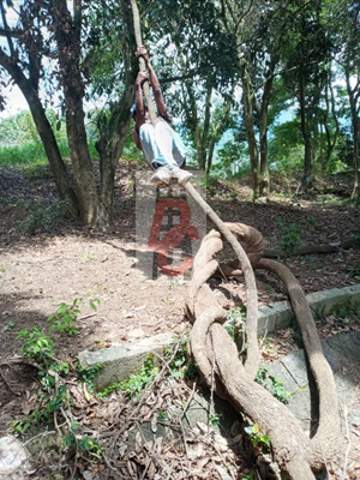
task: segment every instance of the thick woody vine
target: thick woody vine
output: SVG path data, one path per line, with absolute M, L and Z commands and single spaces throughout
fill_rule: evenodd
M 257 423 L 262 431 L 270 437 L 274 456 L 282 471 L 295 480 L 315 480 L 315 472 L 324 469 L 336 456 L 339 452 L 341 441 L 340 422 L 334 378 L 328 362 L 325 358 L 312 314 L 301 286 L 288 268 L 277 261 L 263 258 L 264 242 L 259 231 L 241 223 L 223 224 L 243 244 L 246 251 L 245 256 L 251 264 L 251 269 L 264 269 L 274 274 L 285 284 L 302 336 L 311 371 L 315 381 L 318 397 L 319 422 L 315 433 L 311 438 L 302 429 L 300 423 L 286 407 L 254 380 L 260 359 L 257 338 L 257 315 L 250 318 L 253 312 L 247 310 L 247 348 L 245 360 L 241 359 L 235 344 L 223 326 L 227 313 L 220 305 L 214 292 L 207 282 L 218 271 L 219 264 L 215 257 L 223 249 L 223 241 L 219 232 L 213 230 L 206 235 L 194 260 L 193 272 L 187 304 L 187 308 L 193 319 L 193 325 L 190 337 L 192 353 L 196 362 L 209 386 L 214 377 L 216 392 Z M 244 259 L 239 256 L 239 263 L 229 274 L 238 275 L 243 268 Z M 252 298 L 257 297 L 256 287 L 247 285 L 247 292 L 251 292 Z M 256 359 L 256 363 L 248 362 L 247 358 Z M 247 275 L 243 276 L 247 284 Z

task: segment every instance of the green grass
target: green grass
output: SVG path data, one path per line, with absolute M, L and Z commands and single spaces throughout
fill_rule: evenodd
M 48 163 L 46 154 L 41 142 L 29 142 L 10 147 L 0 146 L 0 167 L 34 168 L 45 165 Z M 67 143 L 63 138 L 58 143 L 62 157 L 69 157 L 70 153 Z
M 20 146 L 4 147 L 0 147 L 0 166 L 14 166 L 27 165 L 37 163 L 42 160 L 43 164 L 46 158 L 44 151 L 40 144 L 33 143 L 31 144 L 27 144 Z

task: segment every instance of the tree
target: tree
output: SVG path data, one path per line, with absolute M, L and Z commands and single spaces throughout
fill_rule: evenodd
M 341 67 L 345 77 L 347 94 L 349 103 L 353 142 L 354 185 L 351 198 L 360 197 L 359 167 L 360 169 L 360 5 L 358 1 L 343 0 L 337 2 L 340 13 L 336 24 L 338 27 L 338 49 L 339 47 L 338 61 Z
M 193 81 L 184 80 L 181 90 L 182 94 L 180 100 L 182 108 L 182 117 L 193 146 L 195 149 L 199 168 L 209 175 L 213 163 L 215 148 L 225 131 L 232 126 L 232 122 L 231 109 L 233 102 L 231 95 L 220 96 L 210 80 L 206 81 L 202 91 L 199 82 L 195 88 Z
M 74 0 L 71 12 L 67 0 L 60 0 L 56 2 L 27 0 L 18 11 L 13 8 L 12 2 L 1 0 L 0 7 L 2 23 L 1 35 L 5 37 L 7 44 L 0 48 L 0 62 L 2 76 L 5 72 L 20 88 L 26 99 L 47 155 L 60 197 L 68 199 L 74 211 L 78 211 L 84 223 L 90 225 L 107 226 L 111 219 L 115 165 L 119 157 L 130 119 L 129 111 L 133 95 L 132 87 L 135 73 L 134 45 L 131 17 L 126 0 L 119 2 L 86 2 Z M 84 99 L 92 85 L 91 57 L 96 53 L 100 43 L 112 49 L 111 41 L 115 33 L 119 36 L 116 43 L 121 49 L 122 74 L 116 80 L 124 86 L 120 95 L 113 82 L 112 97 L 99 119 L 99 139 L 97 145 L 100 158 L 99 166 L 100 182 L 97 182 L 97 168 L 90 156 L 85 124 Z M 66 166 L 60 154 L 54 133 L 48 120 L 41 93 L 45 92 L 45 87 L 54 95 L 55 90 L 59 92 L 61 105 L 65 113 L 67 136 L 70 149 L 73 176 L 71 180 Z M 104 21 L 96 22 L 92 21 L 96 9 L 113 16 L 108 16 L 106 27 Z M 11 8 L 18 16 L 16 23 L 9 24 L 8 13 Z M 109 32 L 109 26 L 117 29 Z
M 271 103 L 274 80 L 280 59 L 280 50 L 283 39 L 283 31 L 288 19 L 287 2 L 278 2 L 256 1 L 238 2 L 230 0 L 222 2 L 218 13 L 224 29 L 232 38 L 237 67 L 241 83 L 244 122 L 247 138 L 253 183 L 254 197 L 269 193 L 270 187 L 270 181 L 268 165 L 268 147 L 269 109 Z
M 41 11 L 37 2 L 26 3 L 21 10 L 16 27 L 10 27 L 7 18 L 7 7 L 12 8 L 12 3 L 1 0 L 0 7 L 2 26 L 0 33 L 6 40 L 6 46 L 0 48 L 0 75 L 4 76 L 5 71 L 20 89 L 27 101 L 37 129 L 47 155 L 49 163 L 60 197 L 70 200 L 73 211 L 77 209 L 76 195 L 70 183 L 65 163 L 61 157 L 54 133 L 52 129 L 40 97 L 41 62 L 45 48 L 43 35 L 39 22 Z
M 233 89 L 232 74 L 229 68 L 221 64 L 226 59 L 221 51 L 226 44 L 223 34 L 216 29 L 216 10 L 212 1 L 190 0 L 186 2 L 175 2 L 169 1 L 159 2 L 143 15 L 145 28 L 144 32 L 153 54 L 154 61 L 161 77 L 161 83 L 165 87 L 167 100 L 171 111 L 180 121 L 184 132 L 194 150 L 199 168 L 209 174 L 213 163 L 215 148 L 224 133 L 232 124 Z M 154 22 L 160 17 L 162 22 Z
M 288 87 L 296 96 L 299 105 L 300 125 L 304 146 L 304 161 L 302 181 L 302 188 L 306 191 L 313 183 L 313 171 L 315 156 L 315 139 L 317 132 L 317 126 L 321 93 L 327 83 L 330 61 L 330 43 L 322 21 L 322 1 L 310 2 L 300 0 L 295 2 L 292 8 L 295 9 L 292 22 L 285 39 L 286 47 L 283 52 L 283 59 L 285 66 L 285 80 Z

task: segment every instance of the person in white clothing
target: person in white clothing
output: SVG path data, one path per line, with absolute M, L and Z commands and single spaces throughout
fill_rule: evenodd
M 140 47 L 137 51 L 137 55 L 143 57 L 147 67 L 147 71 L 138 74 L 135 86 L 135 103 L 132 107 L 131 112 L 135 119 L 136 124 L 134 132 L 134 138 L 137 145 L 144 153 L 146 159 L 151 166 L 156 170 L 152 178 L 152 182 L 157 185 L 163 184 L 168 185 L 172 178 L 176 178 L 180 183 L 184 183 L 189 180 L 192 174 L 180 168 L 185 165 L 185 147 L 179 135 L 175 132 L 171 126 L 171 120 L 166 108 L 158 79 L 150 62 L 148 53 L 144 47 Z M 153 91 L 158 115 L 155 124 L 151 123 L 147 108 L 144 103 L 143 92 L 142 88 L 145 81 L 149 81 Z

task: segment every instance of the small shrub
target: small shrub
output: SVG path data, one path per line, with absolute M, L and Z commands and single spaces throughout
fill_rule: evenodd
M 285 388 L 283 383 L 268 372 L 267 368 L 260 368 L 257 373 L 256 378 L 256 382 L 263 386 L 276 398 L 281 402 L 285 404 L 289 402 L 291 395 Z
M 225 329 L 237 346 L 238 349 L 242 351 L 246 349 L 245 332 L 246 307 L 242 305 L 234 308 L 229 311 L 227 317 L 229 323 L 225 325 Z
M 359 315 L 360 311 L 360 302 L 356 302 L 347 301 L 347 302 L 342 304 L 336 305 L 332 308 L 330 313 L 335 316 L 336 316 L 343 320 L 344 319 L 349 319 L 349 317 L 356 317 Z
M 72 336 L 79 333 L 79 328 L 76 327 L 77 320 L 80 313 L 80 300 L 76 298 L 71 304 L 61 303 L 58 307 L 55 313 L 48 317 L 48 321 L 50 325 L 50 330 L 59 333 L 64 333 Z
M 282 250 L 288 255 L 293 254 L 300 242 L 300 238 L 301 230 L 299 225 L 295 223 L 286 224 L 282 219 L 278 219 L 277 224 L 280 230 L 281 236 L 281 240 L 280 242 Z
M 263 449 L 263 448 L 267 451 L 269 450 L 270 446 L 270 437 L 267 435 L 262 433 L 260 430 L 259 426 L 255 423 L 255 424 L 245 427 L 244 430 L 249 436 L 251 443 L 252 444 L 254 448 L 259 448 Z
M 33 203 L 27 215 L 27 218 L 19 223 L 19 228 L 21 232 L 28 234 L 33 234 L 40 230 L 48 232 L 63 219 L 69 210 L 68 202 L 64 201 L 59 201 L 48 206 L 44 206 L 38 202 Z
M 23 343 L 21 347 L 21 351 L 24 356 L 28 358 L 32 359 L 41 364 L 46 363 L 53 357 L 54 353 L 54 343 L 52 339 L 46 335 L 44 331 L 40 328 L 38 326 L 34 326 L 31 330 L 25 329 L 21 330 L 18 335 L 18 338 L 22 339 Z
M 220 420 L 221 420 L 219 415 L 214 413 L 210 414 L 209 415 L 209 424 L 213 427 L 218 428 L 220 425 Z
M 189 341 L 186 339 L 182 339 L 175 355 L 172 359 L 174 346 L 166 350 L 164 355 L 166 360 L 171 360 L 169 364 L 169 368 L 172 376 L 177 379 L 184 379 L 182 378 L 192 379 L 196 377 L 197 373 L 197 369 L 189 353 Z
M 97 439 L 93 438 L 88 435 L 81 435 L 77 433 L 78 428 L 78 424 L 75 422 L 73 422 L 70 430 L 63 438 L 63 445 L 66 449 L 70 450 L 78 448 L 84 456 L 85 455 L 88 459 L 94 457 L 99 460 L 101 458 L 103 451 L 103 447 L 99 443 Z
M 103 368 L 103 365 L 99 364 L 97 364 L 91 367 L 85 367 L 85 368 L 80 365 L 80 363 L 76 363 L 76 369 L 77 377 L 78 379 L 86 384 L 90 392 L 94 392 L 94 383 L 96 378 Z

